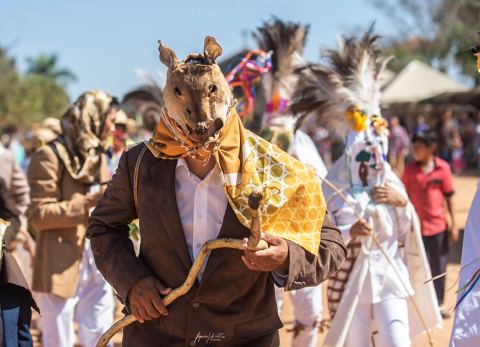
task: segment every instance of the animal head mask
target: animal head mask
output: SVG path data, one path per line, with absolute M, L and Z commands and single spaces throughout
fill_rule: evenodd
M 224 125 L 230 109 L 234 103 L 234 99 L 225 78 L 215 60 L 222 54 L 222 48 L 212 36 L 206 36 L 204 43 L 204 54 L 190 54 L 183 60 L 179 60 L 173 50 L 159 42 L 160 60 L 168 67 L 166 84 L 164 90 L 165 113 L 177 123 L 184 135 L 194 142 L 203 143 L 218 132 Z

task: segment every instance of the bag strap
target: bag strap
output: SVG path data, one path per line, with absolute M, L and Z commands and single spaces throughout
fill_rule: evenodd
M 57 147 L 56 146 L 55 142 L 57 142 L 57 140 L 54 140 L 46 144 L 48 145 L 53 152 L 57 158 L 59 163 L 59 165 L 62 169 L 60 170 L 61 174 L 61 175 L 58 179 L 58 186 L 60 187 L 61 184 L 63 180 L 65 173 L 66 171 L 67 173 L 67 169 L 63 160 L 61 157 Z M 59 143 L 63 145 L 60 141 Z
M 137 216 L 138 214 L 138 184 L 140 165 L 142 160 L 145 153 L 147 149 L 147 146 L 145 145 L 137 159 L 135 166 L 134 172 L 133 193 L 134 200 L 136 211 L 137 209 Z

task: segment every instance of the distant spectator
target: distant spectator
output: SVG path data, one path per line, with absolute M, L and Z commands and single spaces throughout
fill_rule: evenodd
M 1 165 L 0 174 L 0 218 L 9 221 L 10 225 L 7 229 L 5 236 L 6 245 L 10 249 L 14 248 L 14 244 L 21 231 L 26 232 L 26 220 L 25 213 L 28 207 L 30 201 L 29 192 L 29 188 L 26 176 L 16 162 L 13 153 L 7 149 L 0 142 L 0 161 Z
M 447 108 L 442 114 L 440 119 L 435 128 L 436 132 L 438 146 L 437 148 L 439 157 L 444 160 L 451 164 L 452 160 L 453 141 L 458 135 L 458 128 L 457 124 L 453 118 L 453 111 L 451 108 Z
M 26 155 L 25 150 L 19 139 L 19 131 L 18 127 L 12 124 L 9 124 L 4 128 L 0 139 L 4 146 L 12 152 L 17 163 L 24 171 L 26 170 L 25 163 L 25 159 Z
M 425 118 L 423 115 L 418 115 L 415 119 L 415 124 L 412 131 L 412 134 L 415 135 L 420 132 L 425 132 L 429 130 L 430 128 L 428 124 L 426 123 Z
M 460 123 L 461 125 L 460 130 L 459 128 L 462 143 L 463 145 L 463 157 L 465 166 L 475 167 L 477 163 L 478 145 L 476 140 L 477 134 L 477 125 L 479 124 L 479 120 L 477 112 L 469 111 L 464 116 Z
M 456 135 L 452 141 L 452 156 L 451 165 L 452 169 L 455 174 L 460 174 L 463 170 L 465 166 L 465 164 L 463 146 L 462 140 L 459 135 Z
M 405 166 L 405 160 L 409 150 L 409 138 L 405 128 L 400 124 L 398 117 L 393 116 L 390 119 L 389 149 L 388 154 L 389 161 L 393 169 L 397 174 L 397 175 L 401 176 L 404 170 Z
M 413 137 L 412 142 L 413 161 L 408 164 L 402 178 L 407 191 L 420 219 L 422 236 L 433 276 L 446 272 L 449 244 L 458 240 L 458 231 L 455 224 L 455 217 L 452 198 L 454 191 L 452 176 L 448 163 L 434 155 L 437 143 L 435 132 L 431 132 L 419 133 Z M 442 310 L 441 314 L 445 319 L 450 314 L 442 307 L 444 299 L 445 283 L 445 276 L 434 282 L 437 299 Z M 444 202 L 446 202 L 447 209 L 451 223 L 448 225 Z
M 116 115 L 115 122 L 115 129 L 113 133 L 110 137 L 110 142 L 109 147 L 107 151 L 107 164 L 110 176 L 112 176 L 117 168 L 121 156 L 126 149 L 134 143 L 134 141 L 130 137 L 128 129 L 128 118 L 124 111 L 118 110 Z

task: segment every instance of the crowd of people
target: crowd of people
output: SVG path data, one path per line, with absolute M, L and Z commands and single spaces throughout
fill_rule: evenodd
M 353 78 L 363 58 L 370 55 L 375 64 L 381 62 L 375 37 L 369 31 L 360 40 L 345 39 L 338 55 L 332 50 L 323 69 L 292 69 L 291 52 L 302 53 L 307 27 L 275 20 L 259 30 L 259 46 L 265 51 L 285 50 L 290 53 L 272 57 L 275 68 L 262 81 L 269 103 L 263 120 L 274 144 L 282 145 L 285 152 L 245 128 L 234 107 L 233 93 L 215 61 L 223 50 L 213 37 L 206 37 L 204 52 L 179 60 L 171 49 L 160 43 L 160 61 L 168 67 L 163 111 L 139 124 L 116 98 L 103 91 L 86 91 L 73 102 L 60 120 L 49 118 L 26 132 L 13 126 L 5 126 L 0 140 L 0 218 L 11 224 L 0 224 L 5 246 L 1 253 L 0 340 L 7 347 L 33 345 L 30 333 L 31 308 L 41 311 L 40 329 L 43 347 L 73 346 L 77 338 L 83 347 L 93 347 L 114 322 L 115 292 L 128 317 L 133 317 L 123 334 L 124 346 L 173 346 L 218 344 L 228 346 L 279 346 L 280 316 L 286 291 L 291 296 L 294 312 L 292 347 L 316 347 L 323 313 L 323 281 L 328 279 L 327 294 L 331 322 L 324 346 L 392 346 L 410 346 L 415 336 L 439 327 L 450 314 L 443 306 L 448 249 L 459 237 L 452 198 L 454 190 L 452 173 L 459 173 L 472 163 L 478 163 L 479 126 L 473 114 L 458 122 L 449 108 L 436 121 L 419 116 L 409 131 L 395 115 L 386 120 L 380 116 L 380 105 L 364 99 L 372 89 L 369 83 Z M 242 243 L 235 250 L 218 250 L 207 256 L 207 263 L 197 267 L 198 273 L 189 282 L 191 290 L 181 294 L 174 290 L 186 279 L 193 263 L 202 256 L 202 244 L 216 238 L 228 238 L 226 244 Z M 292 110 L 325 122 L 325 128 L 313 132 L 307 117 L 292 123 Z M 328 123 L 345 130 L 341 146 L 326 145 L 325 132 L 330 132 L 331 140 L 340 136 Z M 23 249 L 31 260 L 32 276 L 27 276 L 26 266 L 17 255 Z M 279 29 L 291 42 L 289 47 L 270 39 Z M 262 240 L 250 241 L 250 231 L 262 225 Z M 332 81 L 357 81 L 358 85 L 328 85 Z M 328 149 L 332 164 L 325 166 L 321 156 Z M 177 300 L 171 310 L 164 301 L 174 294 Z M 255 207 L 250 198 L 260 194 L 259 206 Z M 378 71 L 370 71 L 372 81 L 377 83 Z M 313 97 L 308 90 L 319 90 Z
M 479 172 L 480 168 L 480 119 L 475 112 L 456 112 L 451 108 L 446 107 L 444 111 L 432 114 L 427 118 L 421 114 L 411 119 L 395 115 L 387 115 L 390 130 L 388 159 L 397 174 L 401 175 L 407 162 L 412 160 L 412 151 L 411 140 L 415 134 L 429 130 L 433 131 L 438 138 L 437 150 L 439 157 L 448 162 L 454 174 L 460 174 L 464 172 L 469 172 L 475 174 Z M 334 134 L 330 134 L 326 129 L 320 127 L 311 131 L 311 135 L 315 142 L 318 149 L 327 165 L 331 165 L 340 156 L 343 149 L 343 140 Z
M 390 127 L 390 136 L 389 161 L 399 175 L 403 174 L 405 160 L 411 160 L 411 140 L 416 134 L 430 130 L 436 134 L 437 141 L 436 146 L 436 150 L 440 158 L 444 160 L 448 163 L 455 174 L 460 174 L 466 170 L 477 173 L 480 168 L 480 120 L 477 114 L 472 112 L 456 114 L 452 108 L 447 108 L 436 116 L 431 116 L 427 121 L 423 115 L 418 115 L 412 122 L 400 121 L 398 117 L 394 116 L 389 119 Z M 404 125 L 411 122 L 412 126 Z

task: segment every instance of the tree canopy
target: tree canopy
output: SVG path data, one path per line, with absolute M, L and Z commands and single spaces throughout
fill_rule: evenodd
M 368 0 L 389 18 L 399 34 L 387 44 L 386 52 L 395 55 L 397 59 L 389 67 L 397 71 L 401 69 L 413 59 L 419 59 L 444 71 L 452 68 L 464 75 L 474 80 L 477 87 L 480 81 L 475 66 L 473 57 L 469 50 L 478 40 L 478 31 L 480 31 L 480 2 L 476 0 Z
M 24 74 L 18 71 L 15 59 L 9 55 L 6 49 L 0 47 L 0 128 L 7 124 L 14 124 L 27 127 L 47 117 L 60 117 L 65 111 L 69 104 L 69 98 L 65 88 L 66 83 L 76 80 L 74 74 L 67 69 L 58 68 L 58 59 L 56 55 L 46 55 L 42 54 L 35 58 L 31 58 L 27 59 L 28 71 Z

